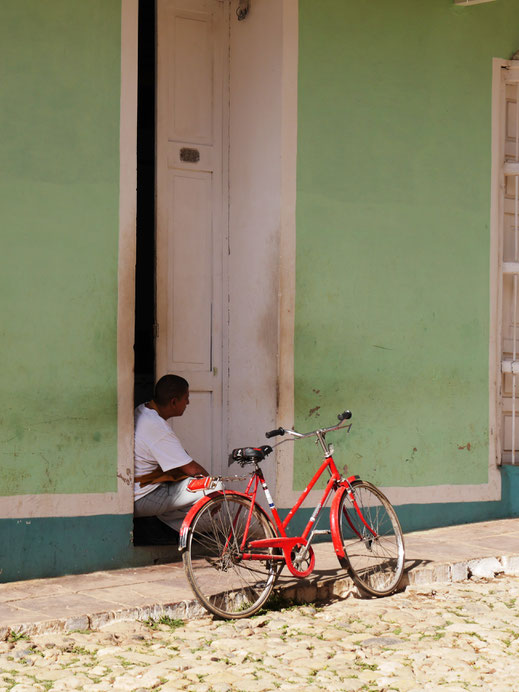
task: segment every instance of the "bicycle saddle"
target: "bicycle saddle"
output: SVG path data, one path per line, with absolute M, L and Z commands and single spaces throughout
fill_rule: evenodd
M 266 456 L 272 452 L 272 447 L 265 445 L 259 448 L 247 447 L 234 449 L 230 456 L 232 461 L 236 461 L 243 465 L 249 463 L 257 462 L 263 460 Z

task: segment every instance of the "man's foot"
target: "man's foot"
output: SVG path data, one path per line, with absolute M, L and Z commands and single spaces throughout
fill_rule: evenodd
M 134 546 L 157 545 L 178 545 L 179 541 L 179 533 L 168 526 L 155 517 L 134 518 Z

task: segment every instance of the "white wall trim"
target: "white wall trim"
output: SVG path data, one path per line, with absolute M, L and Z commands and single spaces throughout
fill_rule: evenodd
M 138 0 L 122 0 L 121 13 L 121 102 L 120 125 L 120 194 L 119 219 L 118 324 L 117 374 L 118 380 L 118 486 L 117 499 L 111 512 L 119 513 L 133 513 L 134 425 L 134 358 L 135 296 L 136 232 L 137 182 L 137 103 L 138 81 Z
M 110 514 L 127 514 L 133 512 L 133 504 L 130 510 L 125 506 L 120 493 L 112 493 L 88 494 L 79 494 L 20 495 L 2 498 L 0 513 L 0 519 L 32 519 L 48 517 L 72 517 L 95 516 Z M 130 488 L 133 494 L 133 482 L 125 486 Z M 118 483 L 124 483 L 119 478 Z
M 28 519 L 36 517 L 77 516 L 89 516 L 103 514 L 128 514 L 117 493 L 106 494 L 62 495 L 23 495 L 9 498 L 11 507 L 8 517 L 16 519 Z M 487 485 L 449 485 L 410 487 L 383 487 L 383 491 L 395 506 L 407 504 L 424 504 L 458 502 L 496 501 L 501 499 L 501 488 L 499 471 Z M 289 507 L 295 503 L 302 491 L 290 490 L 283 501 L 277 500 L 278 507 Z M 305 501 L 305 507 L 314 507 L 321 499 L 323 490 L 312 490 Z M 119 507 L 123 511 L 106 511 L 106 507 Z M 31 515 L 26 514 L 29 503 L 32 509 Z M 288 443 L 280 448 L 291 447 Z M 81 512 L 77 509 L 81 505 Z
M 444 485 L 409 487 L 380 487 L 394 506 L 409 504 L 423 504 L 500 501 L 501 497 L 501 478 L 499 470 L 494 466 L 494 472 L 489 474 L 490 478 L 488 484 L 470 485 Z M 294 505 L 302 493 L 289 487 L 287 483 L 278 494 L 277 503 L 278 508 L 288 508 Z M 304 507 L 314 507 L 322 500 L 323 490 L 312 490 L 308 495 L 304 503 Z M 287 481 L 293 478 L 287 475 Z M 340 467 L 340 460 L 336 459 Z
M 504 96 L 503 91 L 502 68 L 509 64 L 504 60 L 494 57 L 492 68 L 492 95 L 491 154 L 492 158 L 491 179 L 490 249 L 490 275 L 489 368 L 489 474 L 501 463 L 502 430 L 501 393 L 502 376 L 501 371 L 501 348 L 500 339 L 502 319 L 502 289 L 501 272 L 503 232 L 502 225 L 502 199 L 501 181 L 504 152 L 503 122 L 504 118 L 503 108 Z
M 407 487 L 383 487 L 383 491 L 394 505 L 415 504 L 451 503 L 464 502 L 476 502 L 497 501 L 501 499 L 501 477 L 499 471 L 494 467 L 497 473 L 489 474 L 489 482 L 485 484 L 452 485 L 448 484 L 431 486 Z
M 294 331 L 296 276 L 296 210 L 297 154 L 298 92 L 298 31 L 299 27 L 298 0 L 283 0 L 282 65 L 282 130 L 281 153 L 281 227 L 280 231 L 279 316 L 278 406 L 277 425 L 291 427 L 294 421 Z M 292 485 L 294 458 L 292 444 L 286 444 L 279 447 L 276 454 L 276 497 L 280 506 L 284 506 Z
M 229 302 L 229 330 L 228 449 L 249 444 L 263 444 L 265 430 L 275 426 L 278 407 L 279 365 L 279 292 L 280 230 L 282 223 L 282 203 L 283 130 L 288 127 L 283 121 L 283 94 L 287 81 L 283 76 L 283 36 L 284 12 L 287 5 L 297 5 L 297 0 L 263 0 L 252 3 L 251 10 L 244 22 L 236 18 L 237 0 L 231 0 L 230 17 L 229 241 L 228 252 Z M 274 493 L 276 467 L 273 460 L 263 468 Z

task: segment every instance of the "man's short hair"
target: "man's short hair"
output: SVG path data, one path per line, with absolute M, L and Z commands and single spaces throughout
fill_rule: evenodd
M 172 399 L 182 397 L 187 391 L 189 387 L 188 381 L 177 375 L 168 374 L 161 377 L 155 385 L 154 396 L 154 400 L 158 405 L 163 406 L 167 405 Z

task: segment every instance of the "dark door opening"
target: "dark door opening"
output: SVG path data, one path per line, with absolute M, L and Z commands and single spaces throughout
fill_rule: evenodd
M 136 277 L 135 290 L 135 329 L 134 352 L 135 357 L 134 378 L 134 390 L 135 406 L 152 398 L 155 378 L 155 264 L 155 131 L 156 13 L 154 0 L 139 0 L 138 69 L 137 169 Z

